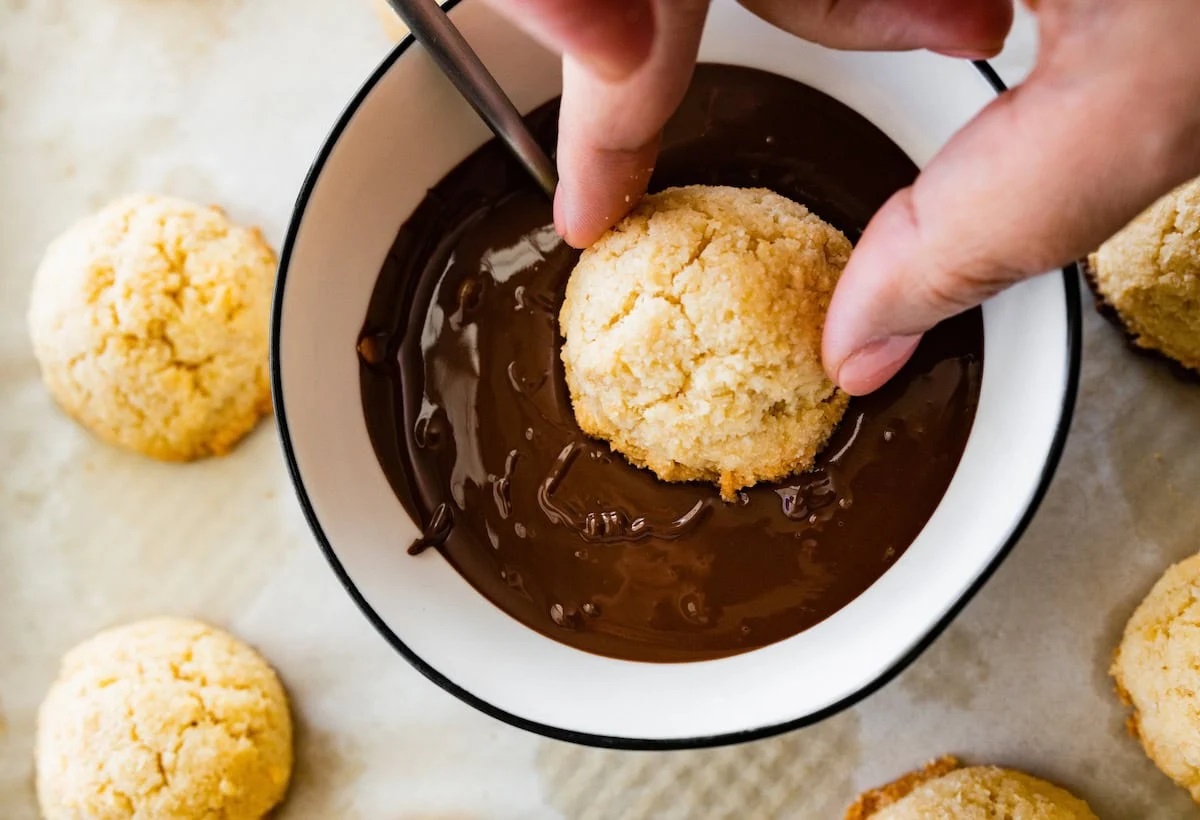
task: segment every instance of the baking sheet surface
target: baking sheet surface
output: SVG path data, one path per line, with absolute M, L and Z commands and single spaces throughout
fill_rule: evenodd
M 30 280 L 46 242 L 77 217 L 130 190 L 152 190 L 223 204 L 238 221 L 261 225 L 278 248 L 304 173 L 337 113 L 389 47 L 368 0 L 0 0 L 0 584 L 0 817 L 33 819 L 32 748 L 35 710 L 64 650 L 101 627 L 156 613 L 192 614 L 226 626 L 256 645 L 278 667 L 294 699 L 299 722 L 298 769 L 284 818 L 836 817 L 856 793 L 942 754 L 1015 766 L 1060 782 L 1088 799 L 1102 818 L 1183 818 L 1200 814 L 1148 761 L 1127 734 L 1105 670 L 1125 619 L 1165 566 L 1199 549 L 1200 387 L 1181 385 L 1159 365 L 1129 355 L 1114 331 L 1086 310 L 1084 383 L 1072 435 L 1056 481 L 1030 531 L 992 581 L 934 646 L 898 680 L 856 708 L 809 730 L 733 749 L 651 755 L 582 749 L 536 738 L 480 715 L 427 682 L 389 649 L 345 596 L 311 539 L 288 484 L 273 429 L 266 424 L 230 457 L 184 467 L 158 464 L 98 444 L 58 413 L 39 384 L 23 324 Z M 998 67 L 1010 81 L 1025 75 L 1034 51 L 1032 28 L 1025 17 Z

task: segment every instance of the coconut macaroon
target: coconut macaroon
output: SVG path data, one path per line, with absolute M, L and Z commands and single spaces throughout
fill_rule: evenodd
M 1092 284 L 1101 300 L 1114 313 L 1137 346 L 1163 354 L 1193 371 L 1200 372 L 1200 178 L 1180 187 L 1154 204 L 1089 257 L 1088 266 Z
M 43 818 L 50 820 L 73 818 L 154 818 L 158 820 L 189 820 L 202 817 L 254 820 L 265 816 L 284 796 L 293 766 L 292 727 L 287 697 L 275 672 L 257 652 L 227 633 L 191 619 L 155 618 L 103 631 L 65 654 L 58 676 L 39 710 L 36 755 L 36 787 Z
M 635 465 L 648 468 L 665 481 L 714 481 L 728 501 L 742 488 L 809 469 L 845 411 L 848 399 L 823 372 L 820 353 L 823 326 L 831 295 L 850 254 L 852 245 L 841 233 L 796 203 L 764 189 L 695 186 L 668 190 L 645 198 L 628 216 L 585 251 L 570 278 L 560 316 L 562 356 L 576 420 L 585 433 L 606 440 Z
M 66 412 L 100 438 L 158 459 L 183 461 L 229 452 L 271 408 L 268 347 L 270 304 L 277 258 L 258 230 L 235 225 L 221 210 L 170 197 L 138 195 L 124 197 L 76 223 L 50 244 L 35 275 L 28 315 L 30 336 L 46 387 Z
M 1057 786 L 1020 772 L 991 766 L 961 767 L 954 757 L 944 757 L 887 785 L 864 793 L 847 811 L 845 820 L 1098 820 L 1085 802 Z
M 1190 793 L 1195 801 L 1200 803 L 1200 554 L 1172 566 L 1154 586 L 1128 622 L 1111 669 L 1120 699 L 1135 709 L 1127 724 L 1158 768 Z

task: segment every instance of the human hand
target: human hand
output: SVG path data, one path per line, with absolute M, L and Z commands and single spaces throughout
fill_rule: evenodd
M 911 355 L 924 331 L 1019 281 L 1067 263 L 1093 249 L 1156 198 L 1200 171 L 1200 11 L 1194 0 L 1028 0 L 1039 18 L 1041 45 L 1036 69 L 1025 83 L 996 99 L 942 149 L 910 188 L 900 191 L 878 212 L 859 241 L 834 296 L 826 322 L 823 355 L 828 374 L 852 395 L 870 392 L 890 379 Z M 555 204 L 555 226 L 571 245 L 585 247 L 617 221 L 643 194 L 656 158 L 659 130 L 678 105 L 690 79 L 708 4 L 703 0 L 491 0 L 537 37 L 564 52 L 564 86 L 558 154 L 561 181 Z M 1012 22 L 1011 0 L 742 0 L 751 11 L 798 36 L 836 48 L 901 50 L 923 48 L 954 56 L 979 59 L 997 54 Z

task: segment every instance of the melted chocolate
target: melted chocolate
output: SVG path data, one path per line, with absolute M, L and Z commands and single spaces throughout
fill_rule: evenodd
M 860 594 L 894 563 L 929 519 L 956 469 L 974 418 L 982 371 L 982 325 L 978 310 L 950 320 L 926 336 L 909 366 L 880 392 L 854 401 L 812 473 L 742 492 L 737 503 L 723 503 L 711 485 L 664 483 L 582 434 L 574 421 L 560 363 L 556 314 L 576 255 L 554 233 L 550 205 L 495 140 L 469 157 L 432 190 L 404 225 L 382 269 L 359 342 L 363 407 L 378 459 L 403 504 L 426 529 L 412 551 L 434 546 L 479 592 L 523 624 L 571 646 L 614 657 L 652 661 L 691 661 L 725 656 L 779 641 L 820 622 Z M 703 64 L 666 134 L 651 188 L 694 183 L 765 186 L 807 205 L 854 240 L 887 197 L 913 180 L 917 170 L 905 154 L 867 120 L 831 98 L 790 80 L 747 68 Z M 554 142 L 557 102 L 531 113 L 528 123 L 546 146 Z

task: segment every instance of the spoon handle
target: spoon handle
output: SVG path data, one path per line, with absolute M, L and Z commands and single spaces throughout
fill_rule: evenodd
M 545 192 L 552 198 L 557 184 L 554 165 L 527 129 L 521 115 L 462 35 L 435 0 L 388 0 L 391 7 L 405 22 L 416 40 L 423 46 L 442 71 L 500 139 L 504 141 Z

